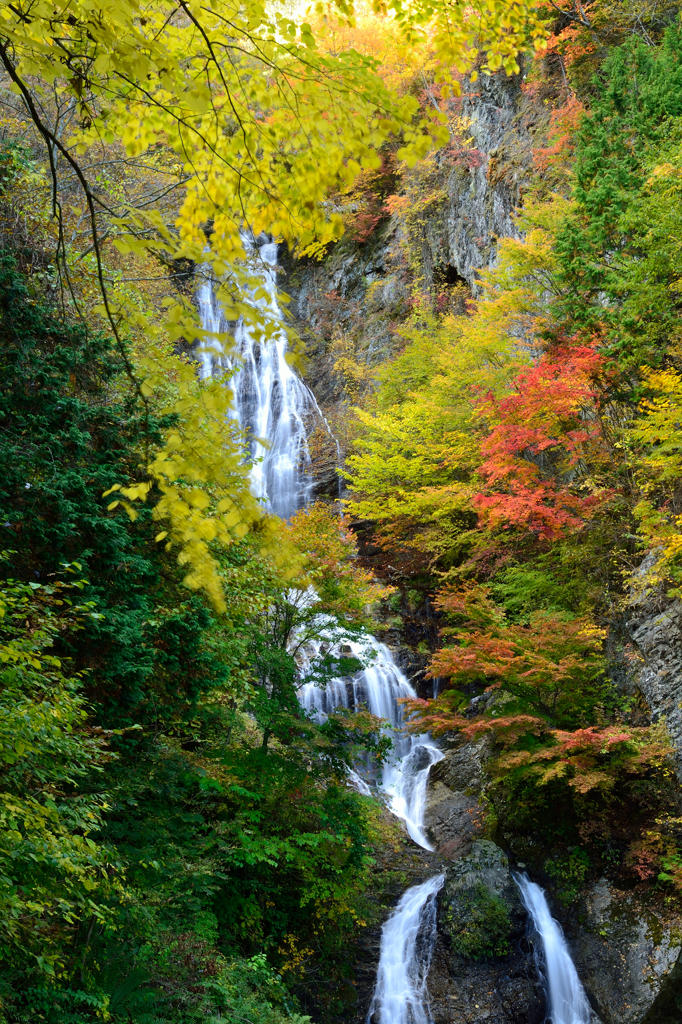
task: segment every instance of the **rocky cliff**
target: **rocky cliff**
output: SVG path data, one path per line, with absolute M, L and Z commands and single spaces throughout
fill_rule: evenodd
M 382 217 L 368 236 L 360 239 L 351 229 L 321 261 L 310 259 L 293 260 L 283 252 L 281 286 L 288 295 L 291 322 L 306 343 L 305 375 L 344 452 L 347 439 L 347 410 L 371 382 L 372 368 L 396 352 L 401 344 L 395 333 L 421 294 L 441 308 L 462 308 L 467 297 L 478 292 L 478 272 L 495 264 L 498 238 L 517 235 L 514 215 L 521 202 L 524 182 L 532 161 L 533 134 L 544 115 L 542 107 L 534 106 L 523 91 L 521 75 L 511 78 L 498 74 L 465 86 L 457 119 L 459 130 L 451 145 L 393 183 L 405 205 L 392 215 L 384 205 Z M 337 451 L 322 428 L 310 439 L 314 470 L 320 493 L 336 494 Z
M 622 688 L 635 697 L 644 716 L 653 722 L 664 720 L 673 744 L 678 778 L 682 784 L 682 601 L 666 596 L 666 587 L 655 578 L 655 553 L 650 553 L 644 560 L 636 575 L 635 588 L 623 618 L 621 633 L 623 643 L 620 666 L 620 681 Z

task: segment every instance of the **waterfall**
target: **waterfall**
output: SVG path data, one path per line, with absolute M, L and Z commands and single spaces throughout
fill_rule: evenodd
M 362 661 L 374 656 L 371 664 L 350 680 L 334 679 L 323 689 L 309 682 L 299 690 L 301 705 L 319 720 L 336 707 L 350 708 L 365 705 L 371 713 L 388 721 L 393 736 L 394 750 L 389 763 L 384 766 L 380 789 L 387 796 L 390 810 L 404 821 L 411 837 L 417 844 L 428 850 L 432 849 L 424 833 L 422 824 L 430 766 L 443 758 L 443 753 L 426 736 L 405 734 L 402 707 L 397 701 L 401 698 L 418 696 L 395 662 L 389 649 L 369 636 L 365 641 L 349 642 L 346 646 L 348 653 Z
M 530 881 L 526 874 L 514 874 L 514 879 L 520 890 L 522 899 L 541 941 L 542 947 L 542 957 L 536 957 L 538 968 L 545 979 L 548 992 L 549 1011 L 548 1018 L 552 1024 L 589 1024 L 592 1019 L 592 1011 L 572 960 L 560 925 L 551 915 L 544 893 L 540 886 Z
M 436 896 L 443 884 L 445 876 L 440 874 L 405 892 L 393 913 L 383 925 L 376 986 L 367 1017 L 367 1024 L 429 1024 L 427 980 L 436 938 L 437 919 Z
M 255 460 L 251 487 L 279 517 L 288 518 L 312 498 L 313 486 L 307 440 L 309 423 L 315 414 L 328 427 L 313 395 L 286 362 L 286 334 L 280 327 L 259 340 L 253 330 L 240 321 L 234 332 L 234 355 L 218 359 L 207 351 L 199 353 L 205 378 L 221 367 L 232 371 L 231 385 L 235 395 L 235 417 L 248 436 L 250 458 Z M 428 737 L 406 734 L 399 698 L 418 696 L 386 646 L 370 636 L 344 645 L 344 650 L 369 666 L 349 679 L 333 679 L 322 689 L 309 682 L 299 689 L 300 704 L 319 721 L 336 707 L 356 708 L 364 705 L 375 715 L 386 720 L 394 738 L 394 755 L 381 774 L 380 789 L 387 797 L 390 810 L 404 821 L 412 839 L 424 849 L 432 850 L 422 827 L 429 767 L 444 756 Z M 384 926 L 376 988 L 369 1016 L 377 1024 L 428 1024 L 426 982 L 436 938 L 436 896 L 445 878 L 440 874 L 408 890 Z M 265 297 L 257 298 L 256 288 L 251 298 L 275 324 L 280 321 L 275 274 L 277 247 L 274 242 L 258 246 L 247 245 Z M 209 277 L 201 280 L 198 297 L 203 328 L 220 333 L 228 329 Z M 353 770 L 349 778 L 361 792 L 371 793 L 367 780 Z M 301 666 L 321 652 L 322 641 L 300 654 Z
M 209 377 L 219 368 L 231 369 L 235 418 L 248 437 L 250 458 L 255 460 L 252 472 L 252 488 L 279 517 L 288 518 L 311 500 L 313 487 L 307 441 L 308 425 L 316 418 L 330 430 L 313 394 L 292 369 L 286 359 L 287 337 L 281 325 L 276 279 L 277 243 L 269 242 L 258 245 L 245 240 L 251 274 L 255 283 L 247 300 L 260 308 L 271 325 L 266 338 L 240 320 L 235 327 L 233 354 L 219 357 L 209 350 L 199 350 L 202 377 Z M 301 705 L 320 719 L 336 707 L 357 707 L 364 704 L 374 715 L 386 719 L 394 733 L 394 756 L 384 768 L 380 788 L 388 798 L 390 809 L 405 822 L 412 840 L 430 851 L 422 825 L 428 775 L 431 765 L 442 758 L 442 753 L 427 737 L 404 734 L 402 709 L 397 698 L 418 696 L 385 646 L 369 636 L 361 642 L 351 643 L 348 648 L 363 661 L 375 660 L 352 680 L 333 679 L 324 690 L 309 684 L 300 687 Z M 202 327 L 217 334 L 230 328 L 222 312 L 211 277 L 207 273 L 199 278 L 198 299 Z
M 276 275 L 277 243 L 271 242 L 256 246 L 246 241 L 250 272 L 259 283 L 247 297 L 249 302 L 261 310 L 268 322 L 267 337 L 239 319 L 234 330 L 234 347 L 231 356 L 220 356 L 205 350 L 199 352 L 202 377 L 209 377 L 218 369 L 232 370 L 231 386 L 234 393 L 235 418 L 247 434 L 250 458 L 253 462 L 252 489 L 257 496 L 264 499 L 271 511 L 285 519 L 311 500 L 313 487 L 307 438 L 309 422 L 316 416 L 326 423 L 310 390 L 293 370 L 286 359 L 287 337 L 281 326 L 281 313 L 278 305 Z M 229 328 L 216 296 L 211 277 L 205 274 L 200 277 L 198 303 L 203 327 L 215 333 L 226 332 Z

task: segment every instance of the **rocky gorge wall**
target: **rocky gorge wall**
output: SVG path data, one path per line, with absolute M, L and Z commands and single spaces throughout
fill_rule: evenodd
M 522 91 L 522 76 L 497 75 L 464 85 L 458 120 L 461 131 L 450 147 L 436 153 L 426 167 L 394 183 L 408 210 L 391 214 L 385 209 L 374 230 L 360 241 L 350 230 L 321 261 L 310 259 L 294 260 L 282 252 L 281 288 L 289 297 L 288 315 L 305 344 L 304 375 L 344 451 L 347 445 L 347 412 L 370 379 L 373 368 L 396 353 L 400 345 L 394 329 L 405 320 L 419 294 L 435 296 L 439 308 L 462 308 L 467 297 L 478 292 L 478 272 L 495 264 L 498 238 L 519 235 L 514 218 L 532 162 L 533 135 L 547 119 L 542 107 L 532 103 Z M 320 492 L 335 496 L 337 485 L 337 451 L 322 427 L 311 435 L 313 468 Z M 349 373 L 349 361 L 356 367 Z

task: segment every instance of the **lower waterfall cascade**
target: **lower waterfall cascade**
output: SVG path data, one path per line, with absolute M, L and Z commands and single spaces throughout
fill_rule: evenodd
M 383 925 L 377 981 L 372 1001 L 367 1016 L 367 1024 L 429 1024 L 427 979 L 436 939 L 437 921 L 436 897 L 444 882 L 446 876 L 439 874 L 405 892 L 393 913 Z
M 589 1024 L 592 1019 L 592 1011 L 579 978 L 560 925 L 552 916 L 543 889 L 524 874 L 514 874 L 514 879 L 520 891 L 523 902 L 541 942 L 541 955 L 536 947 L 536 963 L 546 985 L 548 1001 L 548 1019 L 553 1024 Z
M 252 467 L 252 489 L 275 514 L 287 519 L 313 498 L 313 485 L 307 441 L 311 416 L 328 426 L 313 394 L 286 361 L 287 337 L 283 328 L 261 341 L 240 321 L 234 330 L 235 355 L 217 358 L 213 352 L 199 352 L 202 377 L 210 376 L 217 366 L 231 369 L 235 419 L 247 436 Z M 426 851 L 434 850 L 423 828 L 429 770 L 445 755 L 429 737 L 405 732 L 401 699 L 418 695 L 395 661 L 390 649 L 371 636 L 347 643 L 348 651 L 367 666 L 352 677 L 332 679 L 324 688 L 306 682 L 299 688 L 299 700 L 305 711 L 319 721 L 336 708 L 367 707 L 371 713 L 386 720 L 394 738 L 394 757 L 383 769 L 380 780 L 364 778 L 359 771 L 349 772 L 349 780 L 361 793 L 372 794 L 371 781 L 386 798 L 389 809 L 404 822 L 411 839 Z M 446 875 L 438 874 L 407 890 L 383 926 L 375 989 L 367 1017 L 367 1024 L 430 1024 L 427 980 L 437 936 L 437 897 Z M 591 1011 L 558 923 L 552 918 L 542 889 L 523 875 L 514 875 L 525 906 L 541 940 L 544 955 L 537 964 L 547 983 L 550 1024 L 591 1024 Z M 278 316 L 276 279 L 277 243 L 246 244 L 261 276 L 266 297 L 257 300 L 269 317 Z M 228 328 L 210 279 L 202 276 L 197 296 L 203 328 L 214 333 Z

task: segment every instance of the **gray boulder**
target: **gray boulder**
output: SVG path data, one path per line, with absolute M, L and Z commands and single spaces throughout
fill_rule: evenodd
M 511 876 L 507 857 L 499 847 L 487 840 L 476 840 L 471 845 L 471 852 L 447 868 L 445 884 L 439 897 L 439 942 L 429 977 L 432 1017 L 436 1024 L 454 1021 L 493 1024 L 507 1024 L 511 1021 L 527 1024 L 542 1024 L 545 1011 L 542 989 L 530 947 L 524 940 L 526 919 L 517 888 Z
M 424 824 L 430 839 L 442 857 L 453 860 L 470 852 L 472 842 L 478 837 L 482 824 L 482 814 L 480 806 L 480 795 L 484 785 L 482 765 L 488 750 L 488 742 L 484 740 L 473 743 L 464 743 L 448 751 L 443 759 L 433 766 L 429 776 L 424 817 Z

